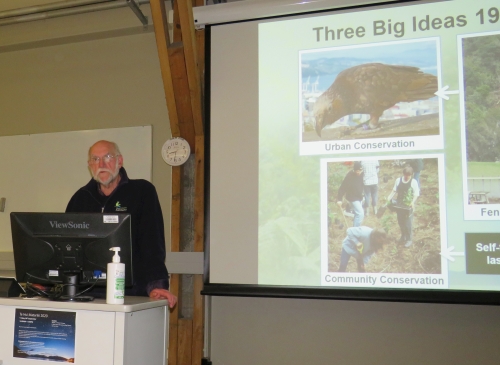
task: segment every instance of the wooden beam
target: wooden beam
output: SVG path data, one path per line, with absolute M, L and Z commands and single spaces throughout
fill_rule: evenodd
M 195 32 L 192 11 L 192 5 L 202 5 L 204 0 L 175 0 L 174 5 L 174 44 L 169 39 L 164 0 L 150 0 L 166 100 L 169 113 L 172 136 L 181 136 L 189 141 L 195 156 L 194 172 L 195 186 L 193 203 L 189 203 L 194 213 L 194 252 L 202 252 L 204 248 L 204 149 L 205 143 L 204 139 L 202 99 L 204 68 L 204 31 Z M 181 275 L 171 275 L 170 291 L 179 297 L 179 303 L 170 314 L 169 347 L 168 365 L 182 365 L 187 364 L 200 365 L 203 357 L 204 341 L 204 298 L 200 295 L 203 285 L 203 275 L 194 275 L 193 284 L 193 319 L 179 318 L 179 309 L 182 304 L 181 292 Z M 182 205 L 190 201 L 181 192 L 183 167 L 172 167 L 171 251 L 180 252 L 181 228 L 181 215 Z
M 194 226 L 195 235 L 194 240 L 194 252 L 204 252 L 204 226 L 205 218 L 204 213 L 205 161 L 205 139 L 203 125 L 199 125 L 195 140 L 195 167 Z M 200 294 L 203 287 L 203 275 L 195 275 L 193 286 L 194 303 L 193 316 L 193 343 L 192 347 L 193 359 L 193 365 L 201 365 L 201 359 L 203 359 L 205 323 L 205 298 Z M 198 68 L 198 77 L 200 88 L 200 101 L 202 99 L 204 83 L 205 65 L 205 30 L 198 30 L 196 33 L 196 45 Z M 203 0 L 193 0 L 194 5 L 203 5 Z M 200 113 L 203 113 L 203 102 L 200 105 Z M 196 129 L 196 120 L 195 122 L 195 131 Z M 199 123 L 202 123 L 200 119 Z
M 179 327 L 178 348 L 180 349 L 178 355 L 178 365 L 185 365 L 192 364 L 192 352 L 191 354 L 193 331 L 192 320 L 188 319 L 179 319 Z
M 170 238 L 171 242 L 171 252 L 179 252 L 180 248 L 180 232 L 181 210 L 181 188 L 182 166 L 173 166 L 172 170 L 171 203 L 171 234 Z
M 181 24 L 180 23 L 178 5 L 178 1 L 176 0 L 172 0 L 173 6 L 173 42 L 182 42 Z
M 201 361 L 203 357 L 204 343 L 204 297 L 200 293 L 203 288 L 203 275 L 194 275 L 193 280 L 193 289 L 194 298 L 193 309 L 193 326 L 192 361 L 192 365 L 201 365 Z
M 204 181 L 205 153 L 204 136 L 196 136 L 195 151 L 195 188 L 194 211 L 195 216 L 194 221 L 195 238 L 194 239 L 194 252 L 204 252 L 204 185 L 205 187 Z
M 179 349 L 178 347 L 179 313 L 179 306 L 177 305 L 170 311 L 169 322 L 169 332 L 168 339 L 169 337 L 168 358 L 168 365 L 178 365 L 178 353 Z M 170 280 L 170 291 L 178 297 L 179 290 L 180 274 L 172 274 Z
M 204 166 L 205 160 L 204 135 L 197 136 L 195 142 L 195 170 L 194 215 L 194 252 L 204 252 Z M 192 347 L 193 359 L 193 365 L 201 365 L 201 359 L 203 358 L 204 340 L 204 297 L 200 294 L 203 287 L 203 275 L 194 275 L 193 292 L 194 299 L 193 308 L 193 343 Z
M 172 167 L 172 171 L 171 216 L 171 234 L 170 239 L 172 252 L 179 252 L 180 240 L 181 201 L 181 185 L 182 167 Z M 179 325 L 178 321 L 179 313 L 179 305 L 176 305 L 172 311 L 171 309 L 169 320 L 169 338 L 168 361 L 168 365 L 178 365 L 178 361 L 177 357 L 178 351 L 178 329 Z M 176 274 L 172 274 L 170 280 L 170 289 L 171 293 L 179 297 L 180 293 L 180 275 Z
M 179 17 L 181 26 L 182 39 L 184 46 L 185 60 L 190 93 L 195 135 L 203 135 L 202 103 L 201 96 L 201 81 L 199 76 L 197 51 L 195 37 L 195 31 L 191 0 L 178 0 Z
M 172 43 L 168 50 L 173 84 L 175 92 L 175 103 L 177 107 L 178 119 L 178 125 L 181 136 L 189 142 L 192 151 L 194 151 L 195 145 L 195 138 L 193 119 L 187 74 L 185 63 L 184 50 L 183 44 L 180 42 Z
M 198 66 L 200 81 L 202 104 L 202 114 L 204 111 L 204 105 L 203 100 L 205 93 L 204 86 L 205 88 L 205 30 L 204 29 L 200 30 L 197 30 L 196 33 L 197 54 L 198 56 Z
M 197 53 L 197 60 L 201 86 L 202 108 L 203 108 L 204 83 L 205 63 L 205 29 L 200 29 L 195 32 L 196 37 Z M 193 0 L 193 7 L 204 6 L 205 0 Z
M 168 49 L 170 42 L 168 31 L 168 24 L 166 14 L 165 5 L 163 0 L 150 0 L 151 11 L 154 27 L 160 65 L 166 101 L 169 117 L 172 136 L 180 136 L 180 132 L 178 124 L 178 118 L 171 72 L 169 60 Z

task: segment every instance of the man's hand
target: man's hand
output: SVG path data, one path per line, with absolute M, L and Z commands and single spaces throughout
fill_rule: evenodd
M 156 288 L 158 289 L 154 289 L 150 292 L 149 297 L 155 299 L 166 299 L 168 302 L 170 308 L 172 308 L 176 305 L 177 301 L 177 297 L 168 291 L 169 290 L 162 289 Z

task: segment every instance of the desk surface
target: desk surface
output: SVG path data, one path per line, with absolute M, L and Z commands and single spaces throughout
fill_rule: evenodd
M 139 297 L 129 296 L 125 298 L 125 302 L 123 305 L 113 304 L 106 304 L 105 299 L 96 299 L 90 302 L 67 302 L 53 301 L 43 298 L 33 298 L 29 299 L 21 298 L 0 298 L 0 305 L 14 306 L 19 307 L 50 308 L 54 309 L 77 310 L 105 311 L 114 312 L 123 312 L 127 313 L 169 305 L 167 300 L 157 300 L 146 297 Z
M 52 301 L 42 298 L 36 298 L 27 299 L 10 297 L 12 298 L 0 298 L 0 305 L 7 305 L 23 307 L 32 307 L 45 308 L 64 309 L 87 310 L 107 311 L 116 312 L 124 312 L 126 313 L 163 306 L 168 306 L 168 300 L 157 300 L 146 297 L 142 297 L 126 296 L 124 305 L 106 304 L 105 299 L 96 299 L 91 302 L 64 302 Z M 0 277 L 8 277 L 15 278 L 15 271 L 7 270 L 0 270 Z

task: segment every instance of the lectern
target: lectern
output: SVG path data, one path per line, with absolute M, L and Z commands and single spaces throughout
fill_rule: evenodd
M 164 365 L 166 356 L 168 309 L 166 300 L 155 300 L 145 297 L 126 297 L 124 305 L 111 305 L 100 299 L 83 303 L 50 301 L 46 299 L 0 298 L 0 365 L 32 365 L 42 359 L 46 364 L 65 362 L 83 365 L 130 365 L 135 364 Z

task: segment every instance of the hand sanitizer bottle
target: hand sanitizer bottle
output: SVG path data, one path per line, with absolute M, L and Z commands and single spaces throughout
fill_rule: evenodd
M 120 247 L 113 247 L 109 249 L 116 252 L 115 253 L 112 259 L 112 262 L 107 264 L 107 275 L 106 298 L 106 303 L 111 304 L 124 304 L 125 278 L 125 264 L 120 262 L 120 257 L 118 253 L 120 251 Z

